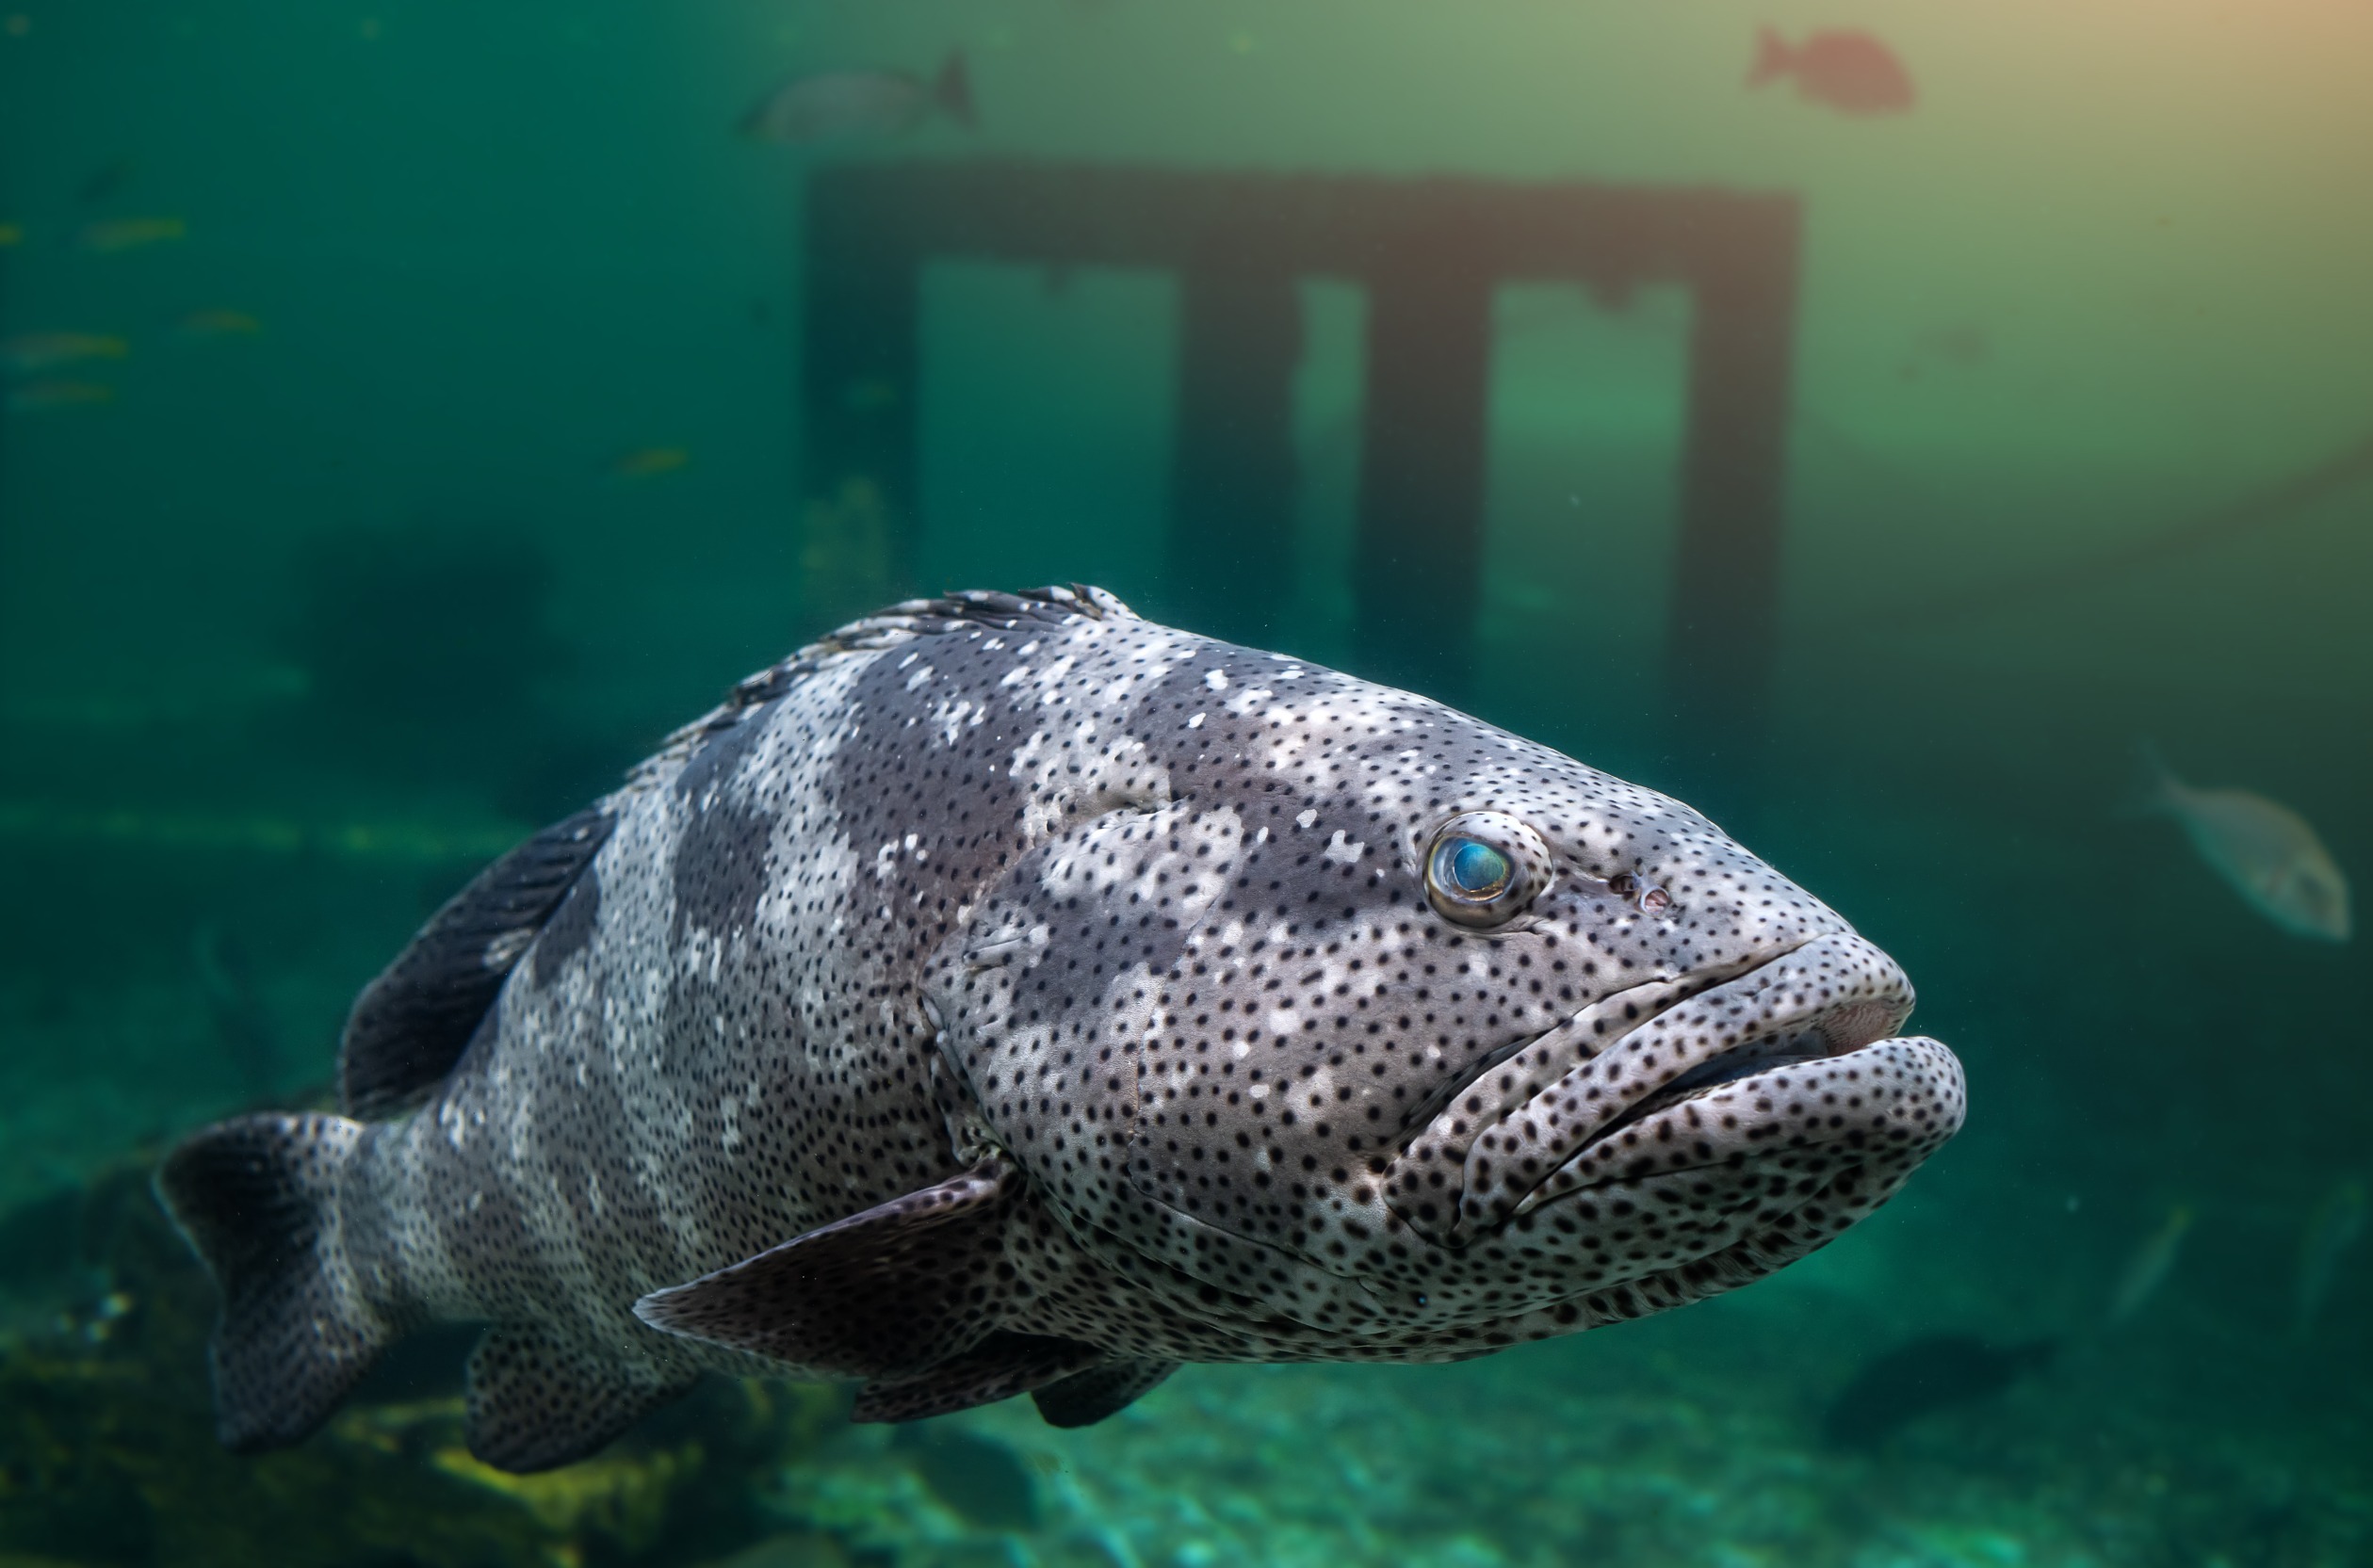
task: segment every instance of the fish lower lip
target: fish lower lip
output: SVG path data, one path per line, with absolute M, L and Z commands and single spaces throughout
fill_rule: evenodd
M 1818 1141 L 1839 1144 L 1838 1162 L 1894 1167 L 1894 1183 L 1959 1128 L 1963 1091 L 1959 1064 L 1947 1048 L 1932 1039 L 1892 1037 L 1832 1054 L 1768 1059 L 1729 1082 L 1704 1085 L 1679 1096 L 1657 1095 L 1576 1151 L 1514 1204 L 1511 1216 L 1521 1216 L 1548 1203 L 1645 1182 L 1669 1181 L 1691 1172 L 1776 1155 L 1792 1170 L 1822 1156 L 1807 1153 L 1806 1131 L 1833 1119 L 1852 1125 L 1829 1128 Z M 1845 1116 L 1808 1105 L 1814 1097 L 1829 1105 L 1845 1102 Z
M 1780 1042 L 1754 1039 L 1701 1062 L 1657 1091 L 1633 1103 L 1589 1138 L 1575 1153 L 1584 1153 L 1651 1115 L 1718 1088 L 1764 1073 L 1844 1053 L 1822 1040 Z
M 1606 1131 L 1614 1131 L 1627 1121 L 1665 1104 L 1670 1104 L 1708 1090 L 1781 1066 L 1792 1065 L 1839 1053 L 1827 1049 L 1758 1049 L 1769 1043 L 1758 1041 L 1737 1047 L 1699 1064 L 1610 1123 Z
M 1465 1092 L 1411 1144 L 1387 1178 L 1388 1201 L 1418 1231 L 1451 1245 L 1516 1213 L 1540 1186 L 1593 1146 L 1670 1106 L 1791 1062 L 1845 1053 L 1891 1036 L 1911 1009 L 1910 983 L 1888 956 L 1851 931 L 1814 938 L 1671 999 L 1546 1086 L 1528 1083 L 1521 1102 L 1503 1109 Z
M 1448 1184 L 1443 1172 L 1463 1167 L 1474 1139 L 1584 1062 L 1615 1047 L 1626 1036 L 1696 995 L 1739 978 L 1803 945 L 1799 943 L 1782 952 L 1669 978 L 1643 982 L 1599 999 L 1552 1027 L 1488 1058 L 1415 1115 L 1421 1129 L 1397 1160 L 1386 1183 L 1387 1202 L 1421 1229 L 1442 1211 L 1436 1200 Z M 1455 1208 L 1458 1193 L 1453 1188 L 1445 1199 Z
M 1550 1028 L 1487 1057 L 1463 1077 L 1447 1086 L 1415 1113 L 1414 1121 L 1424 1129 L 1412 1151 L 1432 1138 L 1445 1137 L 1465 1148 L 1461 1133 L 1489 1124 L 1581 1062 L 1609 1048 L 1633 1030 L 1690 997 L 1749 973 L 1763 961 L 1717 967 L 1684 977 L 1644 982 L 1602 997 Z

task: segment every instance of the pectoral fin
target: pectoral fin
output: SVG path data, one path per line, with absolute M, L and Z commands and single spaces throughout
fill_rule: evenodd
M 959 1176 L 811 1232 L 698 1280 L 642 1298 L 635 1315 L 653 1327 L 831 1376 L 898 1380 L 947 1362 L 978 1345 L 996 1329 L 997 1267 L 1002 1256 L 1000 1214 L 1016 1176 L 1000 1161 L 988 1161 Z

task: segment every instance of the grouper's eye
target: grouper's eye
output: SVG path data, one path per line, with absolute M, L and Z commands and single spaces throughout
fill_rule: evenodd
M 1437 849 L 1438 879 L 1447 894 L 1464 900 L 1486 901 L 1497 897 L 1513 879 L 1514 868 L 1503 854 L 1478 840 L 1462 836 L 1445 839 Z
M 1498 812 L 1464 813 L 1437 830 L 1425 857 L 1424 877 L 1428 897 L 1435 909 L 1448 919 L 1471 927 L 1486 928 L 1500 925 L 1526 908 L 1546 885 L 1550 856 L 1536 832 L 1518 819 Z

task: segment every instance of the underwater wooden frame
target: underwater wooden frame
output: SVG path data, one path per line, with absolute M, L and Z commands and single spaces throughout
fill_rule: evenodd
M 1800 227 L 1795 196 L 1679 186 L 1194 170 L 1117 166 L 972 160 L 844 166 L 816 171 L 806 186 L 804 396 L 809 514 L 837 520 L 838 544 L 808 553 L 853 612 L 916 589 L 920 271 L 933 259 L 1169 271 L 1179 280 L 1178 377 L 1171 498 L 1171 562 L 1185 621 L 1214 635 L 1259 639 L 1291 591 L 1276 549 L 1293 525 L 1292 376 L 1302 351 L 1300 279 L 1339 278 L 1367 293 L 1366 365 L 1353 578 L 1356 659 L 1361 672 L 1453 698 L 1467 685 L 1481 588 L 1491 294 L 1501 283 L 1575 283 L 1617 302 L 1641 284 L 1679 283 L 1693 299 L 1675 574 L 1667 634 L 1672 693 L 1682 713 L 1750 742 L 1759 725 L 1776 637 Z

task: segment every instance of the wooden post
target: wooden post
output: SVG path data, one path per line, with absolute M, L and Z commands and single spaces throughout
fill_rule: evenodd
M 1418 244 L 1380 263 L 1369 274 L 1365 407 L 1353 572 L 1356 606 L 1354 651 L 1361 673 L 1449 699 L 1464 694 L 1471 676 L 1473 630 L 1481 597 L 1491 288 L 1489 276 L 1462 252 Z
M 1211 251 L 1187 266 L 1179 282 L 1178 379 L 1168 558 L 1172 583 L 1184 620 L 1198 630 L 1257 646 L 1276 640 L 1292 588 L 1297 465 L 1293 443 L 1292 381 L 1303 349 L 1302 315 L 1295 280 L 1283 264 L 1230 246 Z
M 810 606 L 854 614 L 915 587 L 918 267 L 938 255 L 1032 266 L 1165 268 L 1180 273 L 1182 304 L 1170 555 L 1185 621 L 1199 629 L 1265 642 L 1292 591 L 1291 381 L 1303 345 L 1294 280 L 1319 274 L 1364 284 L 1369 296 L 1367 396 L 1353 574 L 1356 658 L 1363 672 L 1455 698 L 1470 682 L 1483 569 L 1490 292 L 1501 279 L 1569 280 L 1614 291 L 1665 280 L 1691 289 L 1696 306 L 1667 662 L 1682 770 L 1718 752 L 1726 779 L 1757 751 L 1776 646 L 1799 209 L 1793 198 L 1701 189 L 1251 173 L 987 161 L 837 168 L 815 175 L 808 194 L 805 401 Z
M 827 624 L 860 615 L 912 591 L 919 541 L 918 450 L 919 259 L 905 239 L 898 190 L 845 178 L 808 186 L 802 392 L 806 491 L 802 528 L 803 593 L 810 621 Z
M 1668 680 L 1683 733 L 1679 749 L 1685 754 L 1713 747 L 1740 759 L 1759 750 L 1777 649 L 1797 254 L 1796 214 L 1793 204 L 1736 210 L 1716 242 L 1702 247 L 1693 279 L 1696 310 L 1690 348 L 1687 431 L 1682 462 L 1679 535 L 1668 627 Z

